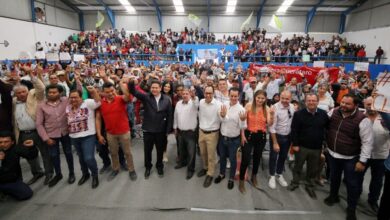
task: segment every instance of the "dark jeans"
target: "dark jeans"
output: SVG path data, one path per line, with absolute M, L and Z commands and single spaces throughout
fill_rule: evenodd
M 390 218 L 389 206 L 390 202 L 390 170 L 386 170 L 385 173 L 385 179 L 382 196 L 381 198 L 380 207 L 379 207 L 377 219 L 380 220 L 389 220 Z
M 383 56 L 379 56 L 377 54 L 374 58 L 374 63 L 375 65 L 377 60 L 378 60 L 378 64 L 380 64 L 381 58 Z
M 187 163 L 187 167 L 188 171 L 192 171 L 193 172 L 195 171 L 195 167 L 196 149 L 197 136 L 195 131 L 178 131 L 177 139 L 178 141 L 178 148 L 181 153 L 179 158 L 179 162 L 183 163 L 185 160 Z
M 16 182 L 8 183 L 1 183 L 0 186 L 0 192 L 5 193 L 3 194 L 9 195 L 18 200 L 26 200 L 32 197 L 33 193 L 33 192 L 30 187 L 21 180 L 17 180 Z
M 364 172 L 355 172 L 355 166 L 358 161 L 358 157 L 351 159 L 337 159 L 330 155 L 330 167 L 331 171 L 330 182 L 331 180 L 330 189 L 330 196 L 337 197 L 338 195 L 341 182 L 341 178 L 344 171 L 344 179 L 346 184 L 347 194 L 347 199 L 348 209 L 355 210 L 357 205 L 358 200 L 362 191 L 362 187 L 364 175 Z
M 240 145 L 240 137 L 231 138 L 223 136 L 220 136 L 219 140 L 220 144 L 218 145 L 219 149 L 220 157 L 220 173 L 221 175 L 225 175 L 226 169 L 227 158 L 228 156 L 231 164 L 231 166 L 229 172 L 229 179 L 234 179 L 236 170 L 237 162 L 236 156 L 237 150 Z
M 275 152 L 272 147 L 270 150 L 269 167 L 269 172 L 271 176 L 274 176 L 276 171 L 276 174 L 282 174 L 284 170 L 284 164 L 287 157 L 291 142 L 290 135 L 282 135 L 276 134 L 276 136 L 280 149 L 279 153 Z
M 377 204 L 378 201 L 380 196 L 381 190 L 383 185 L 383 181 L 385 173 L 385 170 L 384 159 L 369 159 L 367 163 L 365 173 L 370 166 L 371 170 L 371 178 L 369 187 L 368 202 L 373 204 Z
M 251 131 L 246 130 L 245 132 L 245 136 L 248 142 L 241 148 L 242 154 L 241 158 L 240 175 L 240 180 L 244 180 L 246 171 L 249 165 L 252 156 L 253 163 L 252 172 L 252 176 L 257 174 L 261 158 L 262 158 L 262 153 L 264 149 L 266 142 L 266 133 L 262 132 L 254 133 L 249 132 Z M 252 149 L 253 151 L 253 157 L 252 154 Z
M 314 187 L 315 180 L 318 174 L 318 166 L 320 163 L 320 158 L 322 149 L 310 149 L 302 147 L 300 147 L 298 152 L 295 153 L 295 161 L 293 171 L 293 179 L 291 183 L 291 184 L 295 185 L 299 185 L 300 177 L 301 179 L 303 167 L 306 161 L 306 186 L 309 187 Z
M 98 170 L 97 163 L 95 157 L 95 152 L 96 136 L 94 135 L 89 135 L 89 136 L 77 138 L 71 138 L 72 144 L 76 149 L 78 154 L 80 166 L 81 166 L 81 170 L 83 175 L 89 175 L 89 173 L 88 168 L 91 172 L 92 176 L 97 176 L 98 174 Z
M 134 127 L 135 123 L 135 119 L 134 104 L 133 102 L 128 102 L 127 106 L 127 110 L 129 122 L 130 129 L 131 131 L 131 135 L 134 136 L 135 136 L 135 131 Z
M 69 172 L 69 174 L 74 174 L 73 153 L 72 155 L 71 141 L 69 135 L 66 135 L 59 138 L 52 138 L 55 142 L 55 144 L 51 146 L 48 146 L 49 152 L 55 171 L 56 175 L 62 175 L 61 167 L 60 154 L 60 150 L 59 146 L 60 142 L 61 142 L 67 163 Z
M 152 164 L 152 153 L 154 145 L 156 146 L 157 157 L 156 168 L 163 168 L 164 166 L 162 161 L 163 157 L 164 147 L 164 140 L 167 136 L 165 132 L 158 133 L 144 132 L 143 136 L 144 140 L 144 161 L 146 169 L 151 169 L 153 165 Z
M 21 131 L 20 130 L 18 144 L 20 146 L 22 145 L 24 141 L 29 140 L 33 140 L 34 144 L 34 146 L 38 149 L 41 154 L 42 159 L 44 167 L 45 175 L 48 176 L 53 174 L 53 166 L 50 158 L 49 151 L 47 147 L 43 142 L 36 131 L 27 132 Z M 34 176 L 38 174 L 43 172 L 41 166 L 40 167 L 39 157 L 37 157 L 31 160 L 28 160 L 29 166 L 30 164 L 31 171 Z

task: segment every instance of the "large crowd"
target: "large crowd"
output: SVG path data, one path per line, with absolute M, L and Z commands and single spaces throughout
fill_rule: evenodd
M 141 168 L 134 166 L 133 159 L 132 148 L 131 140 L 137 137 L 137 125 L 141 125 L 144 148 L 144 178 L 149 179 L 153 166 L 152 150 L 156 148 L 157 156 L 155 166 L 160 177 L 164 177 L 164 164 L 167 160 L 168 135 L 175 135 L 177 149 L 175 169 L 187 168 L 186 179 L 191 179 L 195 173 L 199 177 L 205 177 L 203 187 L 221 183 L 226 177 L 228 190 L 234 189 L 236 173 L 238 178 L 238 191 L 246 193 L 247 177 L 253 187 L 258 187 L 258 169 L 267 140 L 270 146 L 268 187 L 273 190 L 279 185 L 293 191 L 303 182 L 309 196 L 316 200 L 316 187 L 329 183 L 330 189 L 329 196 L 323 201 L 330 206 L 339 202 L 339 191 L 343 173 L 347 194 L 347 219 L 356 219 L 356 206 L 363 189 L 363 178 L 370 179 L 368 206 L 379 215 L 378 219 L 390 219 L 386 207 L 389 203 L 390 161 L 389 153 L 390 147 L 388 115 L 377 112 L 371 107 L 375 93 L 375 85 L 366 72 L 345 73 L 340 69 L 338 80 L 332 84 L 319 76 L 314 85 L 292 78 L 288 83 L 280 72 L 251 73 L 240 66 L 225 70 L 224 65 L 212 64 L 196 64 L 189 66 L 179 63 L 160 66 L 144 66 L 120 61 L 105 64 L 86 61 L 75 65 L 14 63 L 8 68 L 3 68 L 0 83 L 1 100 L 0 117 L 0 193 L 21 200 L 29 199 L 33 193 L 29 186 L 44 177 L 43 184 L 53 187 L 64 178 L 60 154 L 60 146 L 66 158 L 67 183 L 72 184 L 76 181 L 72 148 L 76 149 L 83 176 L 77 177 L 79 186 L 91 179 L 91 188 L 99 187 L 99 174 L 110 172 L 108 181 L 114 179 L 121 170 L 126 170 L 131 181 L 135 181 Z M 173 51 L 179 42 L 216 42 L 211 33 L 188 30 L 178 33 L 168 31 L 160 35 L 151 33 L 128 35 L 122 31 L 111 30 L 85 33 L 71 36 L 59 49 L 75 52 L 93 50 L 116 52 L 133 50 L 162 52 Z M 322 47 L 325 53 L 350 53 L 352 46 L 338 36 L 330 42 L 315 42 L 309 37 L 295 37 L 282 43 L 278 37 L 270 41 L 265 38 L 266 32 L 247 30 L 242 36 L 225 38 L 219 42 L 227 44 L 236 43 L 242 51 L 279 47 L 296 52 L 304 47 L 316 47 L 310 52 L 322 54 Z M 24 183 L 19 160 L 23 157 L 27 159 L 33 177 Z M 287 181 L 284 176 L 286 161 L 294 157 L 293 180 Z M 237 166 L 237 150 L 241 149 L 240 166 Z M 196 165 L 197 148 L 202 162 Z M 103 165 L 94 158 L 96 149 Z M 303 164 L 306 164 L 306 176 L 302 178 Z M 370 166 L 371 176 L 364 174 Z M 383 195 L 379 205 L 382 187 Z
M 328 40 L 315 41 L 313 37 L 308 34 L 304 36 L 294 34 L 292 37 L 283 39 L 281 33 L 275 36 L 265 34 L 268 32 L 264 29 L 253 29 L 243 30 L 242 35 L 228 36 L 224 35 L 222 39 L 218 39 L 214 33 L 208 32 L 202 28 L 189 29 L 186 27 L 182 32 L 176 32 L 169 29 L 163 32 L 153 32 L 151 28 L 147 33 L 128 33 L 123 28 L 119 31 L 118 29 L 96 30 L 97 31 L 75 33 L 59 45 L 45 42 L 37 42 L 36 47 L 37 51 L 54 52 L 68 52 L 71 54 L 79 53 L 86 54 L 88 58 L 106 58 L 127 59 L 131 58 L 141 60 L 186 60 L 191 61 L 193 52 L 191 49 L 185 50 L 178 48 L 178 44 L 204 44 L 235 45 L 239 48 L 234 52 L 226 50 L 222 52 L 222 56 L 227 58 L 228 61 L 253 62 L 260 61 L 267 62 L 271 61 L 282 62 L 297 62 L 302 55 L 310 55 L 313 59 L 326 59 L 348 61 L 362 61 L 366 59 L 365 45 L 361 45 L 347 42 L 347 39 L 336 35 Z M 375 55 L 380 63 L 383 54 L 383 50 Z

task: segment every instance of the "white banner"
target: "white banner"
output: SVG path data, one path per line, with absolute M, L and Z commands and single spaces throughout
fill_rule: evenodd
M 45 59 L 45 55 L 44 51 L 37 51 L 35 54 L 35 59 Z
M 73 61 L 76 62 L 85 61 L 85 56 L 82 54 L 74 54 L 73 57 Z
M 325 61 L 314 61 L 313 63 L 313 67 L 325 67 Z
M 374 96 L 373 109 L 381 112 L 385 112 L 390 113 L 390 73 L 386 72 L 383 72 L 378 75 L 377 79 L 377 83 L 376 87 L 377 91 L 375 92 L 378 93 Z
M 61 52 L 59 56 L 60 60 L 63 61 L 70 61 L 71 59 L 71 57 L 69 53 L 65 52 Z
M 354 71 L 368 71 L 369 65 L 369 63 L 367 62 L 355 62 L 354 65 Z
M 59 58 L 58 53 L 47 53 L 46 56 L 46 60 L 49 62 L 58 62 L 59 60 Z

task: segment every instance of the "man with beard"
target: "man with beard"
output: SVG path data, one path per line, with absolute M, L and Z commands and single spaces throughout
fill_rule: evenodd
M 343 96 L 340 103 L 340 107 L 335 109 L 329 113 L 330 117 L 327 139 L 327 143 L 330 156 L 330 168 L 331 176 L 330 195 L 324 201 L 329 207 L 340 201 L 338 194 L 343 172 L 345 177 L 347 192 L 347 220 L 356 220 L 356 208 L 358 200 L 362 191 L 362 184 L 367 161 L 371 156 L 373 145 L 373 134 L 371 121 L 361 112 L 358 109 L 358 98 L 354 95 L 348 94 Z

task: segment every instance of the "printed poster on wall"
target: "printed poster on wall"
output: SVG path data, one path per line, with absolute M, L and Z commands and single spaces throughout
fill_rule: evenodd
M 313 67 L 319 67 L 324 68 L 325 66 L 325 61 L 314 61 L 313 63 Z
M 355 62 L 354 65 L 354 71 L 368 71 L 369 67 L 369 63 L 367 62 Z
M 59 61 L 59 57 L 58 53 L 47 53 L 46 56 L 46 60 L 49 62 L 57 62 Z

